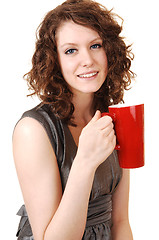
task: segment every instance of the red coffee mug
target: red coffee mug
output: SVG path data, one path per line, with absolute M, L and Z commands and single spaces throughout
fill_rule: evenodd
M 109 106 L 109 113 L 102 113 L 102 116 L 107 115 L 113 118 L 114 123 L 117 140 L 117 144 L 116 149 L 117 149 L 120 167 L 125 168 L 138 168 L 144 166 L 144 104 L 135 105 L 131 106 L 127 106 L 123 105 L 119 105 Z

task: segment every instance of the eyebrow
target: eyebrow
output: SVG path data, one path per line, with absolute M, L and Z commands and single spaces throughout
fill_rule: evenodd
M 59 47 L 62 48 L 66 45 L 69 46 L 67 45 L 76 46 L 79 44 L 69 42 L 67 43 L 65 43 Z M 96 38 L 89 42 L 91 43 L 97 40 L 102 40 L 101 37 L 98 37 Z

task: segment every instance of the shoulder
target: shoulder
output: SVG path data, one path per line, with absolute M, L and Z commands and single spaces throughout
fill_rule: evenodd
M 30 155 L 28 154 L 33 155 L 37 152 L 41 152 L 47 150 L 45 149 L 49 149 L 53 142 L 51 138 L 50 137 L 50 130 L 47 123 L 46 117 L 45 117 L 39 112 L 42 111 L 42 108 L 36 107 L 23 113 L 22 117 L 21 118 L 16 125 L 13 132 L 13 149 L 14 153 L 16 156 L 23 155 Z
M 19 121 L 17 123 L 14 130 L 13 135 L 13 142 L 15 139 L 28 138 L 35 139 L 36 137 L 38 141 L 38 138 L 42 135 L 46 136 L 45 135 L 44 129 L 46 124 L 45 125 L 44 117 L 40 113 L 41 107 L 38 106 L 25 112 L 23 114 Z
M 64 126 L 61 120 L 57 117 L 55 115 L 51 110 L 49 106 L 50 105 L 41 105 L 43 106 L 38 106 L 34 108 L 23 113 L 22 117 L 21 118 L 16 125 L 13 134 L 13 150 L 18 149 L 17 151 L 19 152 L 20 144 L 24 152 L 29 151 L 24 147 L 26 146 L 31 147 L 40 151 L 41 150 L 51 146 L 53 151 L 55 154 L 59 167 L 60 167 L 63 160 L 64 147 L 65 135 Z
M 13 150 L 14 154 L 16 157 L 15 159 L 23 158 L 24 160 L 24 156 L 27 156 L 27 158 L 31 157 L 35 155 L 42 154 L 42 152 L 51 151 L 52 149 L 49 139 L 42 125 L 36 120 L 30 117 L 25 117 L 18 122 L 14 130 L 13 137 Z
M 21 119 L 16 126 L 13 135 L 13 155 L 16 168 L 18 175 L 22 181 L 29 178 L 30 176 L 33 180 L 33 175 L 35 175 L 38 180 L 45 171 L 48 175 L 53 173 L 50 173 L 51 169 L 58 171 L 57 163 L 57 159 L 54 151 L 51 145 L 50 141 L 46 132 L 42 125 L 36 120 L 32 118 L 28 117 L 24 117 L 26 118 Z
M 59 143 L 63 137 L 62 134 L 62 129 L 61 131 L 62 125 L 60 121 L 54 114 L 50 109 L 51 108 L 47 105 L 43 105 L 41 106 L 39 105 L 34 108 L 24 112 L 22 116 L 16 125 L 14 131 L 13 136 L 25 135 L 31 133 L 29 134 L 35 135 L 37 135 L 33 137 L 40 137 L 39 135 L 43 134 L 43 135 L 47 136 L 52 146 L 55 153 L 57 154 L 57 142 L 59 145 Z
M 45 135 L 44 132 L 44 130 L 41 124 L 35 119 L 31 117 L 25 117 L 21 119 L 20 119 L 17 124 L 14 130 L 13 135 L 13 141 L 17 139 L 23 140 L 21 139 L 24 138 L 29 138 L 33 139 L 37 138 L 38 139 L 41 135 Z

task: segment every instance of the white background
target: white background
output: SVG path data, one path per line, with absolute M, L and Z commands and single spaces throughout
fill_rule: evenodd
M 131 170 L 130 207 L 130 220 L 135 240 L 158 239 L 159 193 L 158 194 L 159 174 L 158 140 L 159 130 L 158 124 L 159 116 L 158 110 L 159 80 L 158 74 L 159 38 L 158 27 L 159 21 L 158 0 L 145 1 L 141 0 L 128 1 L 126 0 L 99 0 L 109 9 L 114 8 L 114 12 L 118 13 L 124 20 L 124 29 L 123 33 L 127 38 L 127 43 L 133 43 L 133 51 L 136 55 L 131 69 L 137 73 L 136 84 L 125 96 L 125 102 L 145 102 L 145 159 L 146 163 L 145 167 L 139 169 Z M 34 106 L 38 103 L 38 99 L 27 98 L 26 95 L 28 94 L 26 82 L 22 78 L 23 74 L 30 70 L 30 62 L 34 50 L 35 32 L 44 15 L 62 1 L 52 0 L 39 1 L 35 0 L 22 1 L 20 0 L 5 0 L 0 2 L 0 85 L 1 89 L 0 98 L 0 160 L 1 164 L 0 173 L 0 213 L 1 239 L 16 239 L 15 234 L 19 220 L 15 213 L 23 203 L 22 197 L 14 166 L 12 154 L 12 134 L 14 126 L 16 122 L 24 111 Z

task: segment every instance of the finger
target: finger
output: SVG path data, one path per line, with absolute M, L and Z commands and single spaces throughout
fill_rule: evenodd
M 115 137 L 116 140 L 116 137 L 114 129 L 111 131 L 110 131 L 109 135 L 106 137 L 108 137 L 110 142 L 112 142 Z
M 100 128 L 100 130 L 104 129 L 110 125 L 112 125 L 112 121 L 113 121 L 111 117 L 107 116 L 104 116 L 102 117 L 98 120 L 96 124 L 99 130 Z
M 112 131 L 114 134 L 114 126 L 112 122 L 107 126 L 107 127 L 102 129 L 102 131 L 105 136 L 105 137 L 109 136 L 109 135 Z
M 112 141 L 112 143 L 115 149 L 116 143 L 117 145 L 116 140 L 116 135 L 115 135 Z
M 95 122 L 101 118 L 101 113 L 98 109 L 95 114 L 89 123 Z

